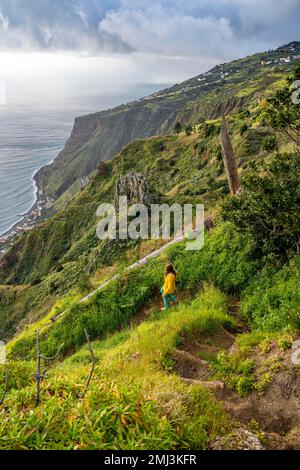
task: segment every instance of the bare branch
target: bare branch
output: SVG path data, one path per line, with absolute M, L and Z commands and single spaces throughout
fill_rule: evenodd
M 85 388 L 83 392 L 83 396 L 84 396 L 89 386 L 94 372 L 95 366 L 95 357 L 93 349 L 91 344 L 90 337 L 86 329 L 84 329 L 84 331 L 86 338 L 88 346 L 91 356 L 92 360 L 92 364 L 90 372 L 86 383 Z
M 2 397 L 0 401 L 0 405 L 1 407 L 3 403 L 7 393 L 8 387 L 8 370 L 6 365 L 5 367 L 5 378 L 4 391 Z
M 40 330 L 37 330 L 36 333 L 37 354 L 37 372 L 35 377 L 36 383 L 36 397 L 35 404 L 36 408 L 39 405 L 40 401 L 40 384 L 42 380 L 41 369 L 41 363 L 40 344 Z
M 50 357 L 46 357 L 42 355 L 41 354 L 41 358 L 45 360 L 46 361 L 52 361 L 56 359 L 59 355 L 64 345 L 64 342 L 59 348 L 57 352 L 54 356 Z

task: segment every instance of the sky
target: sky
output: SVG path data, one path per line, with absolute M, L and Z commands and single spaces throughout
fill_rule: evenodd
M 300 39 L 300 0 L 12 0 L 0 0 L 0 81 L 16 83 L 34 89 L 36 84 L 60 82 L 66 88 L 79 83 L 92 87 L 97 84 L 154 83 L 177 83 L 209 69 L 214 65 L 253 53 L 273 48 L 291 41 Z

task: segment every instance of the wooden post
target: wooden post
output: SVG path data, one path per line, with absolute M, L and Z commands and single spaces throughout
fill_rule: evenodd
M 40 401 L 40 384 L 42 379 L 41 370 L 41 361 L 40 342 L 40 332 L 38 329 L 36 332 L 37 356 L 37 364 L 36 383 L 36 400 L 35 405 L 36 407 L 39 405 Z
M 231 194 L 235 196 L 240 189 L 240 182 L 236 160 L 234 154 L 230 137 L 228 133 L 226 121 L 225 116 L 223 116 L 222 121 L 221 134 L 220 138 L 221 142 L 224 164 L 228 181 Z
M 90 337 L 86 329 L 84 329 L 84 331 L 86 338 L 89 350 L 91 355 L 92 361 L 91 369 L 85 387 L 83 394 L 83 398 L 89 386 L 94 372 L 96 360 L 95 359 L 95 355 L 92 346 L 91 342 Z
M 6 395 L 8 387 L 8 370 L 6 365 L 4 370 L 5 374 L 5 382 L 3 394 L 0 400 L 0 406 L 2 406 L 4 402 Z

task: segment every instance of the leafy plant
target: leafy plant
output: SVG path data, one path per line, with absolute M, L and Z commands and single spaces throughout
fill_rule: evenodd
M 271 255 L 276 258 L 287 261 L 288 255 L 298 251 L 300 244 L 300 215 L 299 211 L 300 199 L 300 153 L 280 155 L 268 162 L 260 164 L 253 162 L 250 171 L 242 180 L 243 193 L 238 197 L 229 197 L 224 201 L 221 211 L 223 218 L 233 222 L 239 230 L 249 234 L 254 241 L 256 257 Z
M 298 64 L 292 76 L 287 79 L 286 85 L 275 92 L 275 94 L 262 102 L 262 119 L 267 121 L 274 131 L 285 136 L 290 141 L 299 146 L 300 144 L 300 108 L 299 104 L 295 103 L 292 96 L 295 90 L 292 86 L 293 82 L 300 79 L 300 64 Z

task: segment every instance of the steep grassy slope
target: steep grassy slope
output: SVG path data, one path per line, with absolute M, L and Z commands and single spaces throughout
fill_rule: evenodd
M 95 177 L 87 188 L 61 207 L 56 214 L 38 228 L 21 236 L 1 261 L 0 283 L 24 287 L 1 288 L 1 331 L 7 338 L 22 319 L 37 318 L 45 314 L 60 296 L 75 288 L 83 292 L 90 287 L 88 278 L 101 276 L 101 271 L 108 265 L 133 261 L 139 257 L 139 244 L 131 241 L 113 244 L 99 241 L 96 236 L 96 209 L 101 202 L 112 202 L 114 196 L 115 182 L 118 176 L 126 174 L 133 169 L 147 176 L 153 190 L 159 194 L 161 202 L 205 203 L 207 210 L 228 192 L 219 142 L 220 122 L 215 120 L 197 126 L 195 133 L 190 136 L 168 137 L 158 137 L 131 143 L 114 160 L 105 164 L 105 175 Z M 253 112 L 238 114 L 228 122 L 241 171 L 246 171 L 248 163 L 253 157 L 257 159 L 263 158 L 267 155 L 263 148 L 264 142 L 270 130 L 256 126 L 256 111 L 254 107 Z M 241 134 L 240 128 L 245 125 L 249 128 Z M 126 261 L 127 251 L 132 253 Z M 148 253 L 152 246 L 150 241 Z
M 194 120 L 192 135 L 160 136 L 132 142 L 114 159 L 107 162 L 86 188 L 68 201 L 66 194 L 56 202 L 56 214 L 36 229 L 21 236 L 1 260 L 0 313 L 0 338 L 13 339 L 8 343 L 6 367 L 0 366 L 0 399 L 4 396 L 4 406 L 0 406 L 0 449 L 254 449 L 269 448 L 299 449 L 300 409 L 298 393 L 300 385 L 299 367 L 292 362 L 293 342 L 300 335 L 300 277 L 298 200 L 300 192 L 295 170 L 299 161 L 298 149 L 280 133 L 272 133 L 266 119 L 266 101 L 256 99 L 263 89 L 265 96 L 281 84 L 277 71 L 272 69 L 268 86 L 253 82 L 247 90 L 235 89 L 236 98 L 230 104 L 233 114 L 228 117 L 228 125 L 242 179 L 242 190 L 238 197 L 226 197 L 228 192 L 219 142 L 220 119 L 200 120 L 197 98 L 193 102 L 190 116 L 180 118 Z M 95 235 L 97 205 L 113 200 L 116 178 L 134 170 L 146 176 L 161 202 L 203 202 L 214 217 L 215 226 L 207 233 L 204 249 L 188 252 L 184 241 L 170 246 L 158 257 L 129 270 L 123 269 L 161 245 L 161 241 L 100 242 Z M 179 305 L 161 313 L 160 287 L 163 281 L 165 265 L 171 261 L 178 273 L 177 281 Z M 44 378 L 41 384 L 41 403 L 35 407 L 36 380 L 37 330 L 40 338 Z M 86 344 L 85 329 L 91 338 L 96 361 L 94 373 L 87 394 L 84 389 L 91 365 L 90 350 Z M 285 105 L 288 112 L 293 111 L 293 125 L 299 125 L 299 112 L 287 92 Z M 82 301 L 81 296 L 107 279 L 111 280 Z M 254 58 L 247 58 L 244 65 L 251 68 Z M 9 378 L 5 390 L 5 372 Z
M 243 405 L 259 406 L 278 375 L 295 380 L 295 372 L 283 364 L 283 351 L 290 349 L 294 334 L 289 319 L 289 307 L 279 294 L 269 291 L 275 309 L 286 312 L 286 332 L 256 331 L 238 336 L 232 352 L 224 351 L 204 356 L 210 362 L 194 375 L 195 380 L 205 372 L 206 381 L 217 379 L 226 382 L 227 390 L 216 394 L 227 409 L 231 407 L 234 418 L 224 412 L 222 403 L 200 385 L 187 385 L 182 379 L 175 353 L 179 349 L 184 351 L 187 344 L 200 344 L 199 353 L 213 344 L 213 338 L 224 332 L 231 337 L 240 319 L 228 315 L 227 297 L 211 285 L 203 284 L 203 280 L 213 279 L 223 290 L 241 292 L 253 277 L 257 267 L 249 258 L 249 241 L 227 224 L 217 229 L 209 236 L 207 251 L 194 253 L 193 260 L 182 244 L 174 247 L 167 254 L 180 272 L 179 290 L 189 289 L 195 300 L 187 300 L 174 309 L 163 314 L 151 308 L 148 319 L 138 326 L 127 329 L 123 319 L 136 313 L 149 296 L 155 295 L 165 259 L 123 279 L 117 289 L 113 286 L 94 298 L 83 308 L 73 307 L 66 318 L 44 331 L 41 342 L 43 354 L 51 354 L 63 340 L 63 351 L 73 355 L 50 368 L 42 385 L 41 405 L 34 409 L 35 385 L 32 379 L 36 365 L 27 357 L 26 361 L 10 360 L 7 365 L 10 375 L 8 393 L 5 400 L 5 409 L 1 409 L 0 448 L 5 449 L 205 449 L 219 436 L 229 436 L 232 431 L 241 427 L 239 419 L 266 444 L 264 430 L 272 431 L 264 421 L 272 415 L 272 409 L 248 417 L 247 412 L 243 413 Z M 93 343 L 96 359 L 96 369 L 88 392 L 84 398 L 82 393 L 90 368 L 90 354 L 87 347 L 79 348 L 84 344 L 83 327 L 87 328 L 91 335 L 99 339 Z M 9 345 L 10 355 L 30 353 L 34 359 L 34 329 L 40 325 L 33 325 L 31 330 Z M 247 311 L 259 314 L 258 296 L 267 295 L 268 287 L 262 287 L 259 292 L 247 290 Z M 277 279 L 287 283 L 286 275 L 277 273 Z M 298 422 L 294 419 L 285 432 Z M 233 408 L 231 400 L 241 407 Z M 190 363 L 185 370 L 193 371 Z M 114 333 L 122 325 L 125 329 Z M 276 409 L 274 400 L 269 402 Z M 112 310 L 117 301 L 117 309 Z M 74 354 L 76 345 L 79 350 Z
M 0 441 L 1 449 L 174 449 L 205 449 L 213 438 L 229 429 L 230 422 L 221 407 L 208 391 L 188 386 L 165 368 L 164 360 L 174 347 L 182 331 L 196 330 L 210 333 L 232 323 L 225 311 L 224 297 L 217 291 L 210 288 L 198 300 L 163 318 L 150 321 L 135 329 L 114 335 L 105 342 L 94 343 L 97 363 L 93 380 L 85 399 L 81 395 L 89 369 L 89 359 L 86 349 L 49 371 L 43 386 L 42 404 L 34 410 L 32 404 L 34 397 L 34 384 L 27 380 L 34 370 L 34 363 L 11 362 L 7 365 L 12 375 L 6 402 L 7 411 L 1 410 Z M 155 331 L 156 342 L 152 340 Z
M 130 141 L 159 134 L 167 134 L 172 130 L 175 122 L 179 119 L 185 124 L 196 123 L 201 119 L 219 118 L 223 113 L 237 112 L 252 99 L 258 97 L 271 84 L 279 80 L 290 68 L 291 64 L 276 61 L 300 54 L 300 43 L 296 42 L 288 45 L 277 50 L 259 54 L 215 67 L 211 71 L 137 102 L 130 103 L 111 110 L 82 117 L 76 120 L 73 131 L 64 149 L 52 165 L 44 168 L 37 174 L 36 179 L 38 184 L 48 196 L 58 197 L 71 186 L 81 177 L 90 174 L 97 166 L 100 160 L 109 160 L 119 152 Z
M 158 295 L 163 279 L 164 264 L 170 259 L 180 271 L 179 287 L 187 293 L 191 293 L 204 281 L 213 281 L 225 291 L 238 293 L 248 282 L 257 269 L 256 263 L 249 259 L 251 245 L 247 237 L 239 236 L 229 224 L 215 230 L 211 236 L 207 236 L 206 249 L 190 253 L 184 249 L 182 244 L 170 249 L 159 259 L 151 262 L 143 268 L 123 273 L 119 279 L 111 282 L 104 290 L 97 293 L 87 302 L 83 304 L 75 302 L 66 308 L 66 313 L 60 321 L 44 329 L 43 335 L 45 336 L 44 348 L 47 355 L 51 356 L 54 350 L 63 344 L 62 351 L 66 352 L 81 345 L 84 340 L 83 326 L 88 326 L 92 338 L 103 337 L 121 327 L 127 326 L 145 302 Z M 34 332 L 38 325 L 33 324 L 14 340 L 10 346 L 13 353 L 27 356 L 35 345 Z M 224 263 L 224 256 L 228 256 L 228 263 Z
M 1 318 L 0 331 L 6 338 L 12 335 L 20 321 L 28 322 L 41 317 L 48 311 L 60 297 L 75 289 L 81 293 L 91 290 L 91 281 L 97 283 L 109 265 L 115 271 L 139 258 L 141 246 L 135 242 L 112 243 L 100 242 L 95 233 L 97 221 L 96 210 L 100 203 L 113 201 L 116 180 L 118 176 L 126 174 L 133 169 L 145 175 L 162 202 L 204 203 L 208 211 L 228 192 L 219 139 L 220 127 L 220 119 L 215 119 L 196 124 L 193 135 L 163 136 L 132 142 L 116 157 L 105 165 L 105 174 L 94 177 L 88 187 L 69 200 L 57 201 L 57 213 L 38 228 L 21 236 L 16 243 L 1 260 L 0 284 L 13 285 L 8 289 L 4 287 L 0 288 L 0 312 Z M 250 161 L 264 159 L 270 154 L 265 150 L 265 144 L 270 135 L 270 129 L 260 121 L 260 108 L 255 98 L 241 112 L 228 117 L 228 125 L 241 173 L 246 172 Z M 145 250 L 151 251 L 153 242 L 143 244 Z M 266 95 L 273 89 L 272 85 L 265 91 Z

